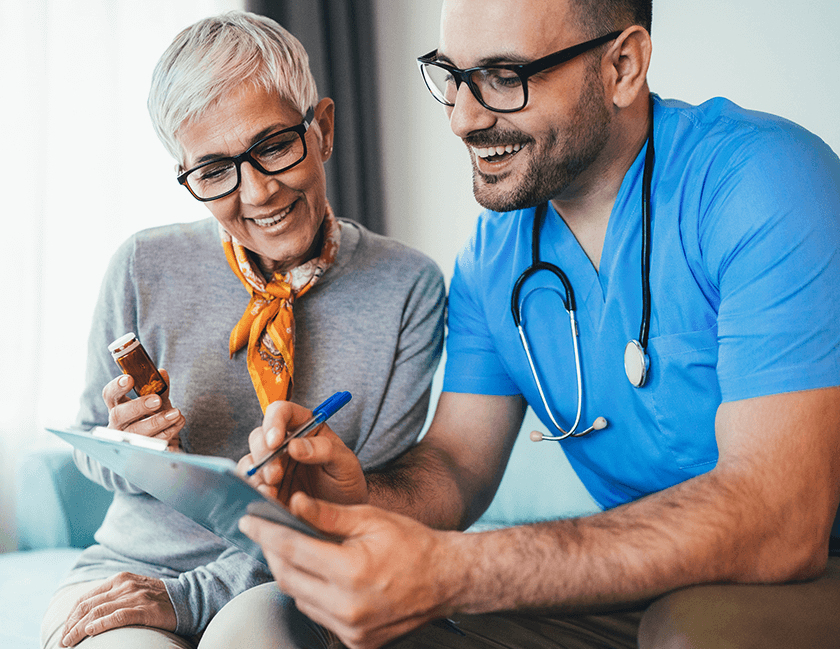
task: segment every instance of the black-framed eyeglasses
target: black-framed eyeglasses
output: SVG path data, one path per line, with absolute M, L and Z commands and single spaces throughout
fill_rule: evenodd
M 437 50 L 418 58 L 417 62 L 425 83 L 435 99 L 446 106 L 454 106 L 458 91 L 461 83 L 466 83 L 475 97 L 482 106 L 494 112 L 514 112 L 524 108 L 528 100 L 528 78 L 547 69 L 568 61 L 618 37 L 623 32 L 615 31 L 605 35 L 564 49 L 540 58 L 526 64 L 504 64 L 489 66 L 478 66 L 463 70 L 437 60 Z
M 279 174 L 296 166 L 306 158 L 307 150 L 305 135 L 314 118 L 314 108 L 309 108 L 302 122 L 295 126 L 272 133 L 252 145 L 244 152 L 236 156 L 219 158 L 205 162 L 184 172 L 177 176 L 178 182 L 186 187 L 195 198 L 203 202 L 215 200 L 231 194 L 239 187 L 241 180 L 241 164 L 246 161 L 261 173 L 268 175 Z

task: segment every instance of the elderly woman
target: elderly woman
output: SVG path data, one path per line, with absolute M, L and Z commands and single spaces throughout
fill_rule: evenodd
M 262 422 L 264 408 L 275 400 L 291 400 L 311 408 L 339 389 L 351 391 L 354 399 L 331 420 L 331 427 L 367 468 L 384 464 L 413 445 L 425 419 L 432 377 L 442 348 L 444 289 L 439 269 L 424 256 L 334 214 L 326 197 L 324 162 L 331 156 L 334 138 L 334 104 L 327 97 L 319 101 L 306 54 L 297 40 L 272 20 L 237 12 L 201 21 L 178 35 L 156 66 L 149 101 L 150 112 L 159 137 L 180 165 L 178 181 L 211 211 L 213 218 L 143 231 L 129 239 L 114 256 L 102 287 L 89 342 L 89 363 L 79 422 L 166 438 L 186 452 L 240 459 L 248 453 L 248 434 Z M 56 593 L 42 625 L 42 643 L 50 648 L 84 641 L 84 647 L 192 647 L 214 614 L 235 595 L 273 578 L 265 566 L 86 457 L 77 454 L 79 467 L 92 479 L 115 492 L 114 501 L 96 537 L 98 544 L 86 550 Z M 131 380 L 120 375 L 107 349 L 109 343 L 128 331 L 136 332 L 156 363 L 168 369 L 169 393 L 130 399 Z

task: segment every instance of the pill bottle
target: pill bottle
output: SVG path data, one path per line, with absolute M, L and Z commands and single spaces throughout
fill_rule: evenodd
M 108 350 L 124 374 L 131 376 L 134 380 L 134 391 L 140 397 L 152 394 L 161 395 L 168 387 L 147 353 L 134 333 L 130 332 L 120 337 L 108 346 Z

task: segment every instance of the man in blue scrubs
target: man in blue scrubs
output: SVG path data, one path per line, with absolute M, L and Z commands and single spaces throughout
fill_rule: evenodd
M 840 559 L 827 557 L 840 492 L 840 162 L 820 139 L 785 120 L 744 110 L 721 98 L 696 107 L 652 95 L 645 80 L 651 53 L 649 3 L 618 0 L 445 0 L 439 48 L 425 59 L 426 80 L 472 157 L 475 198 L 487 208 L 457 262 L 451 286 L 445 384 L 431 430 L 415 449 L 365 482 L 337 450 L 328 431 L 290 447 L 290 454 L 320 482 L 290 500 L 293 512 L 342 541 L 331 546 L 250 517 L 242 528 L 263 545 L 281 590 L 294 596 L 298 610 L 352 647 L 375 647 L 409 632 L 393 646 L 661 647 L 823 647 L 840 645 Z M 477 519 L 494 495 L 528 404 L 554 432 L 511 315 L 511 291 L 532 260 L 535 210 L 546 204 L 539 258 L 564 269 L 576 298 L 583 391 L 580 431 L 602 416 L 607 427 L 561 442 L 578 475 L 605 511 L 596 515 L 473 534 L 438 531 L 465 528 Z M 524 281 L 518 302 L 550 411 L 566 430 L 578 416 L 575 362 L 561 282 L 547 270 Z M 643 322 L 642 238 L 644 177 L 651 116 L 655 158 L 651 179 L 649 370 L 643 386 L 634 388 L 625 376 L 624 350 Z M 308 413 L 283 404 L 270 412 L 263 429 L 278 432 L 253 435 L 252 454 L 258 456 Z M 493 66 L 530 63 L 579 44 L 562 62 L 515 71 Z M 361 506 L 336 505 L 332 490 L 353 484 Z M 263 478 L 275 484 L 282 471 L 277 467 Z M 436 618 L 453 618 L 457 624 L 426 625 Z

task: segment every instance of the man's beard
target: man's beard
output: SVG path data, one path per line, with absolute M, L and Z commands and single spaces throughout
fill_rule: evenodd
M 466 142 L 473 146 L 489 146 L 505 142 L 526 142 L 530 157 L 528 167 L 521 177 L 519 183 L 506 193 L 493 187 L 510 177 L 481 173 L 473 157 L 473 188 L 475 199 L 484 207 L 493 211 L 502 212 L 528 208 L 544 203 L 559 195 L 585 170 L 596 160 L 606 144 L 611 116 L 604 103 L 603 92 L 596 74 L 590 69 L 585 82 L 585 86 L 578 103 L 564 130 L 567 135 L 559 154 L 554 152 L 560 140 L 560 129 L 554 126 L 540 145 L 524 133 L 516 131 L 491 131 L 470 137 Z

